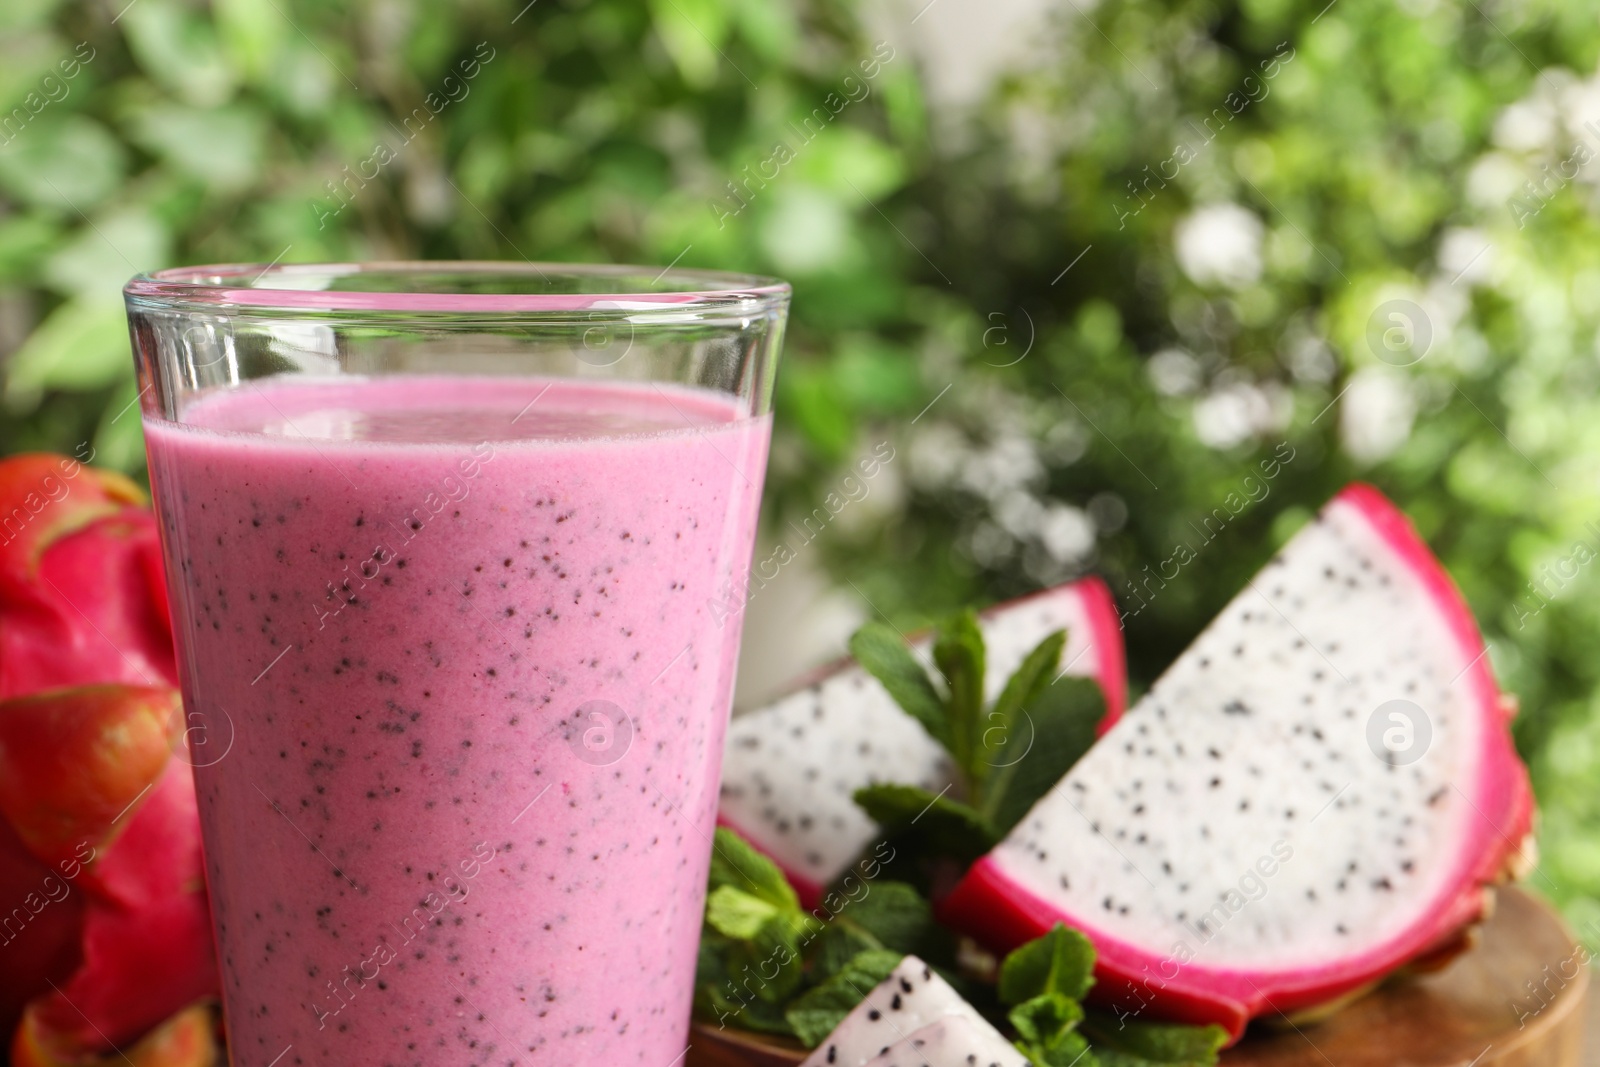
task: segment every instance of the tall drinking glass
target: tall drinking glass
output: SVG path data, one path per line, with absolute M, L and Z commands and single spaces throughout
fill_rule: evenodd
M 669 1067 L 684 1049 L 723 738 L 739 641 L 736 583 L 748 566 L 770 432 L 769 401 L 790 290 L 774 279 L 685 270 L 474 263 L 197 267 L 138 276 L 125 290 L 139 375 L 151 477 L 163 538 L 233 1059 L 241 1067 L 587 1064 Z

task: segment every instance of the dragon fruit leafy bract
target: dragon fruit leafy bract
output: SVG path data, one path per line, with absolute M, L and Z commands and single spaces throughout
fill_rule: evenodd
M 1374 489 L 1358 485 L 1345 490 L 1248 585 L 1140 701 L 962 882 L 942 906 L 942 916 L 998 948 L 1016 945 L 1061 920 L 1088 933 L 1098 951 L 1096 995 L 1129 1013 L 1222 1024 L 1236 1037 L 1253 1015 L 1308 1009 L 1365 987 L 1406 963 L 1447 946 L 1485 910 L 1486 887 L 1517 861 L 1531 822 L 1531 793 L 1507 731 L 1511 705 L 1496 688 L 1477 629 L 1453 584 L 1401 514 Z
M 138 489 L 127 479 L 63 456 L 31 454 L 0 461 L 0 920 L 0 1027 L 15 1027 L 10 1054 L 17 1067 L 52 1067 L 132 1060 L 140 1067 L 206 1067 L 218 1057 L 212 1008 L 198 1001 L 216 995 L 218 982 L 204 887 L 192 777 L 181 753 L 186 725 L 176 690 L 172 642 L 155 524 Z

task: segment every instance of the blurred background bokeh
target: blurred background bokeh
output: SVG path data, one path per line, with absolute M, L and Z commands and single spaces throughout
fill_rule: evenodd
M 876 610 L 910 624 L 967 601 L 986 602 L 1093 571 L 1108 577 L 1122 604 L 1136 687 L 1146 685 L 1295 525 L 1349 478 L 1371 479 L 1397 498 L 1446 560 L 1485 627 L 1496 668 L 1523 703 L 1516 729 L 1543 803 L 1543 861 L 1537 880 L 1596 941 L 1600 914 L 1600 498 L 1600 23 L 1587 0 L 877 0 L 860 7 L 829 0 L 132 0 L 5 0 L 0 23 L 0 450 L 56 449 L 139 474 L 144 460 L 120 286 L 134 271 L 199 262 L 478 258 L 673 263 L 781 274 L 796 288 L 756 580 L 750 590 L 741 700 L 747 704 L 824 657 Z M 889 457 L 870 480 L 856 466 L 866 456 Z

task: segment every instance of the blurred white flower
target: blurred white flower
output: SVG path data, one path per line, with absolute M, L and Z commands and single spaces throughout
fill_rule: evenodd
M 1332 379 L 1337 367 L 1331 348 L 1323 337 L 1313 332 L 1303 331 L 1286 343 L 1286 361 L 1291 374 L 1300 382 L 1326 383 Z
M 1600 73 L 1589 79 L 1577 82 L 1565 88 L 1560 94 L 1558 106 L 1568 134 L 1576 140 L 1587 140 L 1595 136 L 1589 126 L 1600 127 Z
M 1353 375 L 1340 403 L 1340 433 L 1344 450 L 1361 465 L 1375 463 L 1394 453 L 1409 437 L 1416 412 L 1416 406 L 1408 378 L 1403 372 L 1387 366 L 1368 366 Z
M 1534 152 L 1553 145 L 1558 129 L 1558 117 L 1555 107 L 1546 99 L 1534 98 L 1515 102 L 1505 108 L 1496 119 L 1492 133 L 1493 142 L 1499 147 L 1513 151 Z
M 1197 437 L 1209 447 L 1219 450 L 1229 448 L 1261 433 L 1281 429 L 1292 412 L 1292 399 L 1286 391 L 1276 386 L 1263 387 L 1249 382 L 1237 382 L 1214 390 L 1196 403 L 1192 415 Z
M 1087 450 L 1090 433 L 1075 417 L 1066 416 L 1053 423 L 1045 433 L 1040 452 L 1052 467 L 1067 466 L 1079 461 Z
M 1440 241 L 1438 256 L 1439 267 L 1452 284 L 1463 282 L 1470 286 L 1485 282 L 1490 278 L 1495 264 L 1495 250 L 1490 239 L 1483 231 L 1471 228 L 1451 228 L 1446 230 Z
M 1103 491 L 1094 495 L 1088 502 L 1088 514 L 1096 529 L 1105 533 L 1115 533 L 1124 526 L 1128 518 L 1128 507 L 1120 495 L 1110 491 Z
M 1167 348 L 1155 353 L 1146 364 L 1146 372 L 1154 388 L 1161 394 L 1170 396 L 1191 394 L 1201 385 L 1201 370 L 1198 362 L 1189 352 L 1176 348 Z
M 1222 285 L 1238 289 L 1254 282 L 1261 276 L 1264 227 L 1255 214 L 1235 203 L 1219 203 L 1200 207 L 1178 222 L 1175 228 L 1175 252 L 1180 267 L 1191 280 L 1200 285 Z
M 1452 335 L 1457 325 L 1470 311 L 1471 298 L 1469 293 L 1460 285 L 1452 284 L 1452 276 L 1433 279 L 1420 297 L 1420 305 L 1429 320 L 1431 331 L 1430 348 L 1437 348 Z M 1470 268 L 1466 278 L 1472 278 L 1484 260 L 1490 259 L 1493 255 L 1492 250 Z
M 960 431 L 946 423 L 929 422 L 915 432 L 909 446 L 910 479 L 915 486 L 927 489 L 937 489 L 947 484 L 955 478 L 970 450 L 968 442 Z
M 978 523 L 970 535 L 969 550 L 973 560 L 983 567 L 994 567 L 1004 562 L 1011 554 L 1015 547 L 1015 540 L 995 523 L 986 520 Z
M 1095 545 L 1095 526 L 1083 509 L 1060 503 L 1053 503 L 1045 512 L 1038 528 L 1038 537 L 1043 547 L 1054 559 L 1064 562 L 1079 560 L 1087 556 Z
M 969 455 L 962 465 L 961 480 L 963 487 L 977 495 L 990 499 L 996 499 L 1007 490 L 1026 486 L 1043 474 L 1044 470 L 1032 441 L 1022 435 L 1009 435 L 1000 437 L 987 446 Z
M 1039 500 L 1022 490 L 1014 489 L 1003 493 L 995 503 L 993 509 L 993 517 L 998 524 L 1014 537 L 1021 539 L 1032 536 L 1037 529 L 1044 514 L 1044 507 Z
M 1488 210 L 1499 209 L 1504 210 L 1507 199 L 1520 194 L 1524 182 L 1528 180 L 1523 167 L 1508 155 L 1500 152 L 1489 152 L 1473 164 L 1467 176 L 1466 189 L 1468 199 L 1478 208 Z

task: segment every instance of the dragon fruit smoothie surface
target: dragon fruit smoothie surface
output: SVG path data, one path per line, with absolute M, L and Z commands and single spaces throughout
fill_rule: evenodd
M 771 417 L 742 417 L 733 399 L 690 388 L 497 379 L 397 377 L 301 385 L 264 382 L 199 400 L 178 424 L 146 417 L 147 441 L 167 557 L 234 1061 L 238 1065 L 638 1064 L 671 1067 L 684 1045 L 739 625 L 717 607 L 748 564 Z

